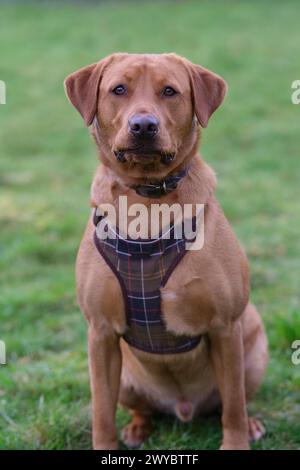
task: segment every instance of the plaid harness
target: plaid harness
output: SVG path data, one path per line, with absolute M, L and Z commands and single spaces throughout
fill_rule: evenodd
M 167 354 L 185 352 L 194 348 L 201 341 L 201 336 L 193 337 L 182 335 L 178 336 L 168 331 L 161 312 L 161 303 L 160 288 L 164 286 L 175 268 L 186 253 L 185 240 L 184 236 L 178 237 L 175 232 L 176 228 L 172 225 L 167 238 L 163 234 L 154 239 L 140 239 L 136 240 L 121 237 L 118 229 L 113 229 L 107 224 L 105 228 L 106 232 L 106 238 L 100 237 L 94 231 L 94 241 L 97 249 L 118 279 L 122 292 L 125 304 L 127 328 L 123 337 L 131 346 L 152 353 Z M 94 216 L 94 223 L 95 227 L 104 217 L 97 215 L 95 209 Z

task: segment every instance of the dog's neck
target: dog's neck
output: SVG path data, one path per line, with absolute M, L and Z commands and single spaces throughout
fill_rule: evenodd
M 215 174 L 207 164 L 198 155 L 191 159 L 188 174 L 183 178 L 178 186 L 175 190 L 159 199 L 154 200 L 150 198 L 139 196 L 130 186 L 131 181 L 124 181 L 124 178 L 115 173 L 113 169 L 103 164 L 99 165 L 93 180 L 91 191 L 91 206 L 96 207 L 104 203 L 109 203 L 117 206 L 120 196 L 126 196 L 128 201 L 128 207 L 137 203 L 141 203 L 150 208 L 153 203 L 157 204 L 166 204 L 170 206 L 175 203 L 182 205 L 187 204 L 207 203 L 209 199 L 214 193 L 216 182 Z

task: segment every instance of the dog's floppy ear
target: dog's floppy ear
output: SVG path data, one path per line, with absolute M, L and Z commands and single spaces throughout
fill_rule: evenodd
M 103 60 L 80 69 L 68 76 L 64 82 L 65 91 L 70 101 L 79 112 L 83 118 L 87 126 L 91 125 L 95 116 L 97 110 L 98 94 L 99 87 L 104 68 L 107 63 L 106 59 Z
M 227 92 L 227 84 L 223 79 L 211 71 L 200 66 L 189 63 L 189 68 L 192 90 L 192 94 L 195 112 L 196 115 L 199 122 L 202 127 L 207 127 L 209 119 L 212 114 L 221 104 Z

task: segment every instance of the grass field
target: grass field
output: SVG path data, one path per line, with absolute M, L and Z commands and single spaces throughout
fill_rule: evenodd
M 291 104 L 291 82 L 300 78 L 299 57 L 299 23 L 300 7 L 298 1 L 208 1 L 110 2 L 56 5 L 25 2 L 26 6 L 12 2 L 0 3 L 0 78 L 7 84 L 7 104 L 0 106 L 0 338 L 6 341 L 8 365 L 0 366 L 0 449 L 87 449 L 91 447 L 90 399 L 86 347 L 86 325 L 76 303 L 74 281 L 74 263 L 76 252 L 89 212 L 89 187 L 96 164 L 95 150 L 80 118 L 65 99 L 62 83 L 67 74 L 114 51 L 145 52 L 175 51 L 217 72 L 227 80 L 230 91 L 223 107 L 212 120 L 203 137 L 202 155 L 218 174 L 218 196 L 250 259 L 252 279 L 252 299 L 258 306 L 264 318 L 271 349 L 270 364 L 264 385 L 250 407 L 251 412 L 262 418 L 268 429 L 267 437 L 253 447 L 257 449 L 300 449 L 300 368 L 291 363 L 291 342 L 300 337 L 299 275 L 300 187 L 299 133 L 300 107 Z M 184 425 L 169 417 L 156 419 L 157 432 L 144 445 L 144 449 L 216 449 L 221 436 L 220 422 L 215 418 Z M 118 429 L 130 419 L 124 411 L 118 411 Z

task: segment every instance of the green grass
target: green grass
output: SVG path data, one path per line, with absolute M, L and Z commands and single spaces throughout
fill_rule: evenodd
M 266 422 L 268 433 L 255 449 L 300 449 L 300 367 L 291 365 L 291 342 L 300 337 L 299 292 L 299 231 L 300 189 L 299 130 L 300 106 L 291 105 L 291 82 L 300 78 L 299 61 L 299 21 L 300 9 L 298 1 L 206 1 L 128 3 L 124 2 L 67 5 L 3 3 L 0 7 L 0 79 L 7 83 L 7 104 L 0 107 L 0 339 L 7 341 L 8 364 L 0 367 L 0 449 L 86 449 L 91 447 L 90 400 L 86 351 L 86 325 L 75 301 L 74 264 L 76 252 L 89 212 L 89 187 L 96 164 L 95 150 L 80 118 L 68 103 L 64 95 L 62 83 L 67 74 L 114 51 L 155 52 L 175 51 L 217 72 L 227 80 L 230 91 L 223 107 L 212 120 L 203 137 L 202 155 L 218 174 L 218 196 L 227 215 L 249 255 L 252 274 L 252 298 L 262 313 L 270 342 L 271 358 L 265 383 L 249 408 Z M 218 447 L 221 434 L 220 421 L 214 418 L 184 425 L 169 417 L 157 418 L 157 431 L 143 447 L 149 449 L 213 449 Z M 118 429 L 130 418 L 124 411 L 118 411 Z

